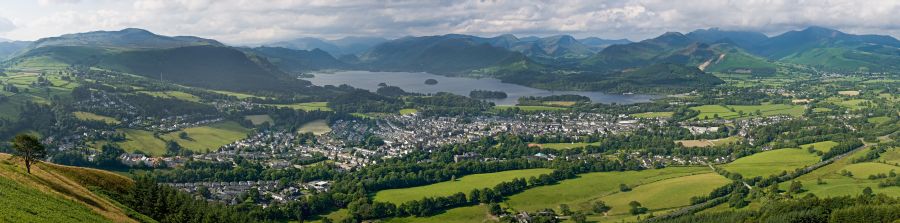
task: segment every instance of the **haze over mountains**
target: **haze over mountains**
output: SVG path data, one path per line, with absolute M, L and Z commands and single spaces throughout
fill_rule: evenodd
M 594 37 L 579 39 L 566 35 L 543 37 L 517 37 L 509 34 L 492 37 L 451 34 L 435 36 L 405 37 L 393 40 L 365 37 L 351 37 L 335 40 L 303 38 L 273 43 L 258 47 L 230 47 L 215 40 L 186 36 L 169 37 L 134 28 L 117 31 L 100 31 L 45 38 L 32 42 L 0 42 L 0 55 L 6 68 L 26 68 L 37 61 L 58 66 L 79 65 L 96 66 L 128 72 L 153 78 L 163 78 L 182 83 L 217 88 L 242 89 L 270 88 L 298 73 L 326 69 L 355 69 L 381 71 L 399 71 L 430 72 L 444 75 L 494 77 L 505 81 L 539 88 L 622 92 L 637 91 L 658 91 L 662 89 L 686 89 L 719 84 L 721 80 L 704 72 L 727 72 L 766 75 L 773 74 L 779 63 L 790 63 L 808 66 L 824 71 L 861 72 L 900 71 L 900 41 L 890 36 L 849 34 L 822 27 L 810 27 L 770 37 L 758 32 L 720 30 L 715 28 L 697 30 L 689 33 L 667 32 L 655 38 L 634 42 L 627 40 L 608 40 Z

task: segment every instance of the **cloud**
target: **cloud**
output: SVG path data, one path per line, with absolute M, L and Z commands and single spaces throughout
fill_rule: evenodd
M 0 18 L 0 33 L 2 33 L 15 29 L 16 27 L 11 21 L 5 18 L 1 17 Z
M 218 39 L 230 43 L 257 43 L 308 36 L 330 38 L 349 36 L 372 36 L 395 37 L 410 35 L 433 35 L 456 33 L 490 36 L 511 33 L 519 35 L 552 35 L 564 33 L 584 37 L 627 38 L 638 40 L 655 36 L 668 31 L 688 32 L 700 28 L 719 27 L 723 29 L 760 31 L 769 34 L 775 34 L 812 25 L 826 26 L 853 33 L 900 35 L 900 1 L 888 0 L 871 0 L 862 4 L 856 1 L 730 0 L 703 0 L 681 1 L 659 0 L 580 0 L 558 1 L 533 0 L 503 1 L 470 0 L 456 1 L 430 0 L 415 1 L 395 0 L 277 0 L 264 2 L 241 0 L 139 0 L 130 3 L 114 4 L 99 0 L 41 0 L 47 3 L 73 3 L 90 6 L 88 10 L 62 10 L 49 12 L 20 26 L 37 37 L 102 29 L 114 29 L 137 27 L 168 35 L 194 35 Z
M 44 6 L 62 4 L 76 4 L 81 2 L 81 0 L 38 0 L 38 4 Z

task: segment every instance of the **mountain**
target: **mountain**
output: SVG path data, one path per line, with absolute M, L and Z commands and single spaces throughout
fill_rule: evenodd
M 269 44 L 264 44 L 264 46 L 275 47 L 280 47 L 298 50 L 310 50 L 319 49 L 325 51 L 334 56 L 340 56 L 350 54 L 358 54 L 367 50 L 376 45 L 387 41 L 387 39 L 376 37 L 347 37 L 335 40 L 332 41 L 309 37 L 305 37 L 286 41 L 282 41 Z
M 266 57 L 267 60 L 280 69 L 284 71 L 293 73 L 324 69 L 339 69 L 348 67 L 348 65 L 332 56 L 328 53 L 320 49 L 306 50 L 299 50 L 277 47 L 257 47 L 247 50 L 250 52 Z
M 518 62 L 527 59 L 522 53 L 510 51 L 504 48 L 493 46 L 484 38 L 454 34 L 438 36 L 406 37 L 382 43 L 363 53 L 359 57 L 359 62 L 362 67 L 374 70 L 399 71 L 421 71 L 445 74 L 460 74 L 478 69 Z
M 686 34 L 687 37 L 702 42 L 710 44 L 723 42 L 730 43 L 742 48 L 749 49 L 753 48 L 758 44 L 767 40 L 768 38 L 765 34 L 757 32 L 745 31 L 728 31 L 717 28 L 711 28 L 709 29 L 699 29 Z
M 295 89 L 299 86 L 306 86 L 308 82 L 292 78 L 262 57 L 245 53 L 235 48 L 225 46 L 216 41 L 195 37 L 174 37 L 162 36 L 138 29 L 125 29 L 120 31 L 102 31 L 62 35 L 58 37 L 44 38 L 30 44 L 14 57 L 4 62 L 3 67 L 21 69 L 46 68 L 60 68 L 75 65 L 94 66 L 143 76 L 153 79 L 161 79 L 191 86 L 242 91 L 266 90 L 273 91 Z
M 6 60 L 7 59 L 21 51 L 31 44 L 31 42 L 25 41 L 10 41 L 8 42 L 0 42 L 0 61 Z
M 129 28 L 117 31 L 98 31 L 83 33 L 67 34 L 57 37 L 43 38 L 36 41 L 29 46 L 30 49 L 53 46 L 81 46 L 96 47 L 119 48 L 169 48 L 204 45 L 221 46 L 225 46 L 214 40 L 188 36 L 177 36 L 173 37 L 157 35 L 146 30 L 133 28 Z
M 278 90 L 284 88 L 298 87 L 303 85 L 290 85 L 291 81 L 309 83 L 293 79 L 278 69 L 264 58 L 246 54 L 231 47 L 201 46 L 193 46 L 177 48 L 130 51 L 104 55 L 93 65 L 96 66 L 136 74 L 154 79 L 161 79 L 191 86 L 242 91 L 265 90 Z
M 591 55 L 595 52 L 591 48 L 583 44 L 571 36 L 567 35 L 558 35 L 538 39 L 531 41 L 523 41 L 521 40 L 512 44 L 512 47 L 506 47 L 509 49 L 520 52 L 530 57 L 559 58 L 583 58 Z
M 674 32 L 668 32 L 655 38 L 633 43 L 617 45 L 612 45 L 605 48 L 596 54 L 583 60 L 580 65 L 582 69 L 593 70 L 618 70 L 643 66 L 665 61 L 670 61 L 672 56 L 677 53 L 685 53 L 679 51 L 697 42 L 680 33 Z M 704 51 L 690 51 L 693 52 L 699 52 L 703 54 L 702 56 L 710 56 Z
M 890 36 L 874 35 L 854 35 L 827 28 L 814 26 L 798 31 L 790 31 L 768 39 L 749 51 L 762 56 L 781 61 L 808 65 L 828 70 L 851 71 L 895 71 L 900 70 L 900 41 Z
M 632 41 L 625 39 L 615 39 L 617 40 L 609 39 L 604 39 L 596 37 L 589 37 L 582 39 L 578 39 L 578 41 L 594 50 L 594 51 L 598 51 L 611 45 L 620 44 L 625 44 L 632 43 Z
M 65 166 L 48 163 L 38 163 L 32 167 L 31 174 L 25 174 L 24 163 L 19 159 L 13 158 L 7 154 L 0 154 L 0 189 L 3 193 L 0 205 L 5 208 L 0 209 L 0 221 L 21 222 L 146 222 L 149 218 L 123 206 L 104 195 L 100 195 L 92 191 L 92 188 L 99 188 L 103 190 L 121 192 L 135 184 L 129 178 L 105 171 L 93 169 Z

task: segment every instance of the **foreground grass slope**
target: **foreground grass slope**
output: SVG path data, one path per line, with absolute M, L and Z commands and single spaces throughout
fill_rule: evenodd
M 88 187 L 96 187 L 108 190 L 121 190 L 133 183 L 130 179 L 109 172 L 84 168 L 70 167 L 44 163 L 40 163 L 32 167 L 32 174 L 26 174 L 23 161 L 6 154 L 0 154 L 0 208 L 0 221 L 5 222 L 138 222 L 130 217 L 128 213 L 134 213 L 124 209 L 114 201 L 109 200 L 92 192 Z

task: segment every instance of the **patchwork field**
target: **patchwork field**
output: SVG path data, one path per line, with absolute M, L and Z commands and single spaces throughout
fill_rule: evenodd
M 268 104 L 268 105 L 277 107 L 282 108 L 290 108 L 299 110 L 312 111 L 318 110 L 325 111 L 331 111 L 331 109 L 327 106 L 327 102 L 307 102 L 307 103 L 285 104 Z
M 755 117 L 756 111 L 760 112 L 762 116 L 786 115 L 795 116 L 799 116 L 803 114 L 804 108 L 803 106 L 782 104 L 765 104 L 761 105 L 729 105 L 725 106 L 719 105 L 706 105 L 693 107 L 689 108 L 700 112 L 695 119 L 712 119 L 717 116 L 723 119 L 730 119 L 741 118 L 739 112 L 744 111 L 744 117 Z
M 547 143 L 543 144 L 539 144 L 540 147 L 549 149 L 562 150 L 576 148 L 584 147 L 588 145 L 599 145 L 599 143 Z
M 310 132 L 316 135 L 319 135 L 327 133 L 331 131 L 331 129 L 326 120 L 317 120 L 310 122 L 303 125 L 298 129 L 298 132 Z
M 565 110 L 569 108 L 562 107 L 542 106 L 519 106 L 499 105 L 494 107 L 491 109 L 497 110 L 512 109 L 517 108 L 523 111 L 554 111 Z
M 821 197 L 829 197 L 850 195 L 854 196 L 862 193 L 863 189 L 867 187 L 871 188 L 876 193 L 882 193 L 892 196 L 900 196 L 900 187 L 878 187 L 878 183 L 882 180 L 869 180 L 867 175 L 881 173 L 888 173 L 891 169 L 900 172 L 900 167 L 879 163 L 867 162 L 852 164 L 852 160 L 860 157 L 871 149 L 865 149 L 854 153 L 833 163 L 817 169 L 794 180 L 800 181 L 805 191 L 797 196 L 805 196 L 806 193 L 811 193 Z M 791 182 L 784 182 L 779 185 L 782 190 L 786 190 L 789 186 Z M 842 170 L 846 170 L 851 172 L 853 176 L 847 176 L 841 175 Z M 818 184 L 819 178 L 825 184 Z M 891 155 L 884 152 L 883 157 Z
M 706 147 L 715 146 L 726 145 L 738 142 L 741 139 L 738 137 L 729 137 L 725 138 L 708 140 L 707 139 L 693 140 L 678 140 L 674 143 L 680 143 L 686 147 Z
M 417 113 L 417 110 L 415 109 L 402 109 L 398 112 L 402 115 L 412 114 Z
M 565 180 L 557 184 L 529 189 L 521 193 L 509 197 L 504 203 L 508 207 L 521 211 L 533 211 L 548 208 L 557 208 L 561 204 L 567 204 L 574 210 L 589 210 L 592 202 L 598 199 L 606 201 L 607 197 L 611 196 L 615 195 L 615 199 L 644 199 L 635 193 L 625 193 L 619 196 L 619 184 L 625 184 L 636 189 L 646 185 L 645 192 L 653 192 L 660 189 L 649 189 L 657 187 L 662 184 L 656 184 L 652 186 L 654 182 L 664 182 L 668 179 L 676 179 L 681 177 L 711 173 L 710 167 L 671 167 L 670 168 L 636 171 L 614 172 L 599 172 L 583 174 L 574 179 Z M 707 190 L 702 186 L 695 186 L 696 191 L 681 192 L 692 194 L 704 194 L 712 190 Z M 672 203 L 672 205 L 662 205 L 657 207 L 674 207 L 682 203 Z M 670 181 L 674 183 L 683 181 Z M 697 182 L 704 183 L 704 181 Z
M 99 121 L 104 122 L 110 124 L 118 124 L 121 122 L 114 118 L 106 116 L 98 115 L 93 113 L 77 111 L 72 114 L 77 118 L 83 120 Z
M 537 176 L 541 174 L 548 174 L 553 171 L 550 169 L 528 169 L 524 170 L 515 170 L 492 173 L 468 175 L 457 179 L 456 181 L 449 181 L 423 186 L 408 188 L 394 189 L 379 191 L 375 195 L 373 200 L 398 204 L 427 197 L 448 196 L 459 192 L 468 193 L 473 189 L 490 188 L 502 182 L 510 181 L 516 178 L 528 178 L 532 176 Z
M 867 122 L 875 124 L 880 124 L 885 122 L 890 121 L 891 118 L 886 116 L 881 116 L 877 117 L 872 117 L 867 119 Z
M 829 152 L 834 146 L 838 145 L 838 143 L 833 141 L 822 141 L 824 142 L 819 142 L 815 143 L 800 145 L 800 148 L 805 150 L 809 148 L 809 147 L 813 147 L 815 151 L 816 150 L 820 151 L 824 153 Z
M 274 124 L 274 120 L 268 115 L 248 115 L 244 117 L 247 120 L 252 121 L 250 122 L 254 125 L 259 125 L 263 123 L 267 122 L 270 124 Z
M 694 196 L 705 195 L 716 188 L 723 186 L 731 182 L 730 180 L 716 173 L 706 173 L 663 180 L 634 187 L 632 191 L 626 192 L 620 192 L 600 199 L 606 202 L 611 208 L 610 215 L 628 214 L 628 203 L 632 201 L 637 201 L 652 211 L 661 210 L 690 205 L 690 198 Z
M 122 148 L 129 152 L 133 152 L 137 150 L 153 155 L 160 155 L 166 153 L 166 148 L 165 141 L 172 140 L 176 142 L 184 148 L 195 151 L 215 150 L 224 145 L 246 137 L 250 130 L 245 128 L 234 122 L 222 122 L 204 126 L 193 127 L 182 130 L 161 135 L 157 138 L 153 136 L 153 132 L 141 130 L 129 129 L 120 129 L 126 136 L 126 141 L 118 143 Z M 189 135 L 187 139 L 183 139 L 179 137 L 179 132 L 185 132 Z
M 763 152 L 740 158 L 732 162 L 721 166 L 726 170 L 733 173 L 738 173 L 742 175 L 746 178 L 750 178 L 758 176 L 767 176 L 785 171 L 789 172 L 802 167 L 817 163 L 821 159 L 817 155 L 810 153 L 805 150 L 796 148 L 786 148 Z
M 195 102 L 199 102 L 200 98 L 194 95 L 187 93 L 179 91 L 140 91 L 140 93 L 162 98 L 177 99 L 187 101 Z
M 635 118 L 667 118 L 672 116 L 673 114 L 673 112 L 644 112 L 646 113 L 641 113 L 633 114 L 629 115 Z

